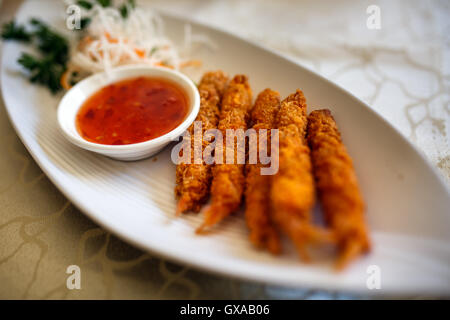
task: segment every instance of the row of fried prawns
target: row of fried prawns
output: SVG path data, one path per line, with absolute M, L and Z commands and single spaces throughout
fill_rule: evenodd
M 295 245 L 302 260 L 309 261 L 308 246 L 319 244 L 335 244 L 340 252 L 336 264 L 337 268 L 342 268 L 351 260 L 370 249 L 370 244 L 364 218 L 364 205 L 357 181 L 352 162 L 341 139 L 336 123 L 329 110 L 316 110 L 307 115 L 306 100 L 300 89 L 281 101 L 279 93 L 270 89 L 260 92 L 252 108 L 252 94 L 246 75 L 237 75 L 228 84 L 228 77 L 221 71 L 205 73 L 198 87 L 201 99 L 200 110 L 196 120 L 202 122 L 203 131 L 214 128 L 221 130 L 225 138 L 225 129 L 246 129 L 250 123 L 257 133 L 261 129 L 278 129 L 278 150 L 268 150 L 278 153 L 279 171 L 274 175 L 261 175 L 260 170 L 264 165 L 259 161 L 255 164 L 238 164 L 239 151 L 234 145 L 234 164 L 178 164 L 176 171 L 177 186 L 175 190 L 178 200 L 177 213 L 192 211 L 198 212 L 211 195 L 211 203 L 204 210 L 204 221 L 196 232 L 201 232 L 219 222 L 239 208 L 245 192 L 245 216 L 250 232 L 250 240 L 256 247 L 265 248 L 275 255 L 281 251 L 280 232 L 285 233 Z M 314 205 L 316 188 L 329 229 L 313 225 L 311 212 Z M 259 146 L 271 146 L 269 136 L 258 135 Z M 192 146 L 195 138 L 193 125 L 189 128 Z M 206 148 L 210 142 L 203 141 L 202 149 Z M 228 153 L 225 148 L 223 158 Z

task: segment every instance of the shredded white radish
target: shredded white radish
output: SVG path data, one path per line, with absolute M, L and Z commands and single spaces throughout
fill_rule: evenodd
M 89 10 L 81 9 L 82 17 L 90 17 L 91 21 L 86 30 L 85 36 L 81 39 L 78 45 L 73 47 L 71 54 L 70 66 L 83 73 L 90 73 L 102 71 L 108 71 L 115 67 L 128 64 L 145 64 L 155 66 L 164 66 L 177 69 L 189 64 L 188 56 L 194 44 L 208 45 L 214 47 L 213 43 L 205 36 L 192 34 L 191 26 L 186 24 L 184 32 L 184 45 L 179 49 L 164 33 L 164 27 L 162 19 L 153 10 L 128 7 L 128 16 L 124 19 L 117 8 L 109 7 L 105 8 L 93 3 L 93 8 Z M 69 0 L 69 4 L 76 4 L 76 1 Z

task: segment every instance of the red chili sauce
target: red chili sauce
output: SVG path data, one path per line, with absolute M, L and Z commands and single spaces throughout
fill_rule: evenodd
M 121 145 L 142 142 L 161 136 L 177 127 L 185 118 L 188 112 L 188 99 L 183 89 L 176 84 L 162 79 L 146 77 L 138 77 L 114 83 L 103 88 L 87 99 L 78 112 L 76 119 L 77 129 L 83 138 L 91 142 L 110 145 Z

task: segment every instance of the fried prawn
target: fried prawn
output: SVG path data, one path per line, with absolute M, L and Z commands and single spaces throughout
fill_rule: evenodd
M 306 139 L 307 120 L 306 101 L 302 91 L 298 90 L 282 101 L 278 116 L 279 142 L 279 172 L 272 177 L 271 193 L 272 213 L 272 219 L 289 237 L 294 243 L 301 258 L 305 261 L 309 261 L 309 255 L 307 251 L 307 244 L 332 241 L 332 238 L 328 232 L 317 227 L 312 224 L 311 210 L 315 201 L 315 191 L 310 152 Z
M 194 163 L 194 152 L 191 152 L 191 164 L 182 163 L 177 165 L 176 172 L 176 186 L 175 191 L 176 195 L 179 199 L 177 207 L 177 213 L 192 211 L 198 212 L 202 204 L 208 199 L 212 175 L 211 174 L 211 165 L 203 163 L 199 164 Z M 195 121 L 201 121 L 202 125 L 202 136 L 205 131 L 211 129 L 216 128 L 219 120 L 220 103 L 228 81 L 228 77 L 221 71 L 215 71 L 204 74 L 198 86 L 200 97 L 200 109 Z M 194 135 L 194 122 L 188 129 L 191 141 L 191 150 L 194 150 L 194 139 L 198 139 Z M 210 143 L 202 140 L 202 151 Z
M 226 145 L 223 154 L 223 164 L 216 163 L 212 170 L 213 179 L 211 186 L 211 204 L 206 209 L 204 213 L 205 215 L 203 224 L 196 231 L 201 232 L 206 228 L 214 225 L 239 208 L 244 190 L 245 183 L 244 168 L 244 164 L 239 164 L 237 160 L 241 155 L 242 150 L 238 150 L 236 142 L 231 146 Z M 246 130 L 252 98 L 252 94 L 246 75 L 236 75 L 231 81 L 224 94 L 218 128 L 226 138 L 226 131 L 230 129 L 237 130 L 239 129 Z M 234 155 L 234 163 L 226 163 L 226 154 L 232 151 Z
M 326 219 L 336 237 L 340 254 L 337 263 L 337 268 L 342 268 L 351 260 L 357 256 L 370 250 L 370 244 L 364 217 L 364 204 L 357 180 L 352 161 L 341 139 L 340 133 L 334 119 L 329 109 L 312 111 L 308 118 L 308 141 L 311 148 L 314 173 L 319 196 Z
M 271 253 L 276 254 L 281 251 L 279 235 L 270 218 L 270 184 L 271 180 L 270 175 L 261 175 L 261 168 L 264 166 L 259 158 L 256 164 L 246 164 L 246 181 L 245 200 L 246 204 L 245 215 L 246 221 L 250 231 L 250 240 L 256 247 L 263 248 L 267 248 Z M 258 156 L 262 152 L 270 153 L 270 130 L 276 126 L 276 118 L 280 104 L 280 96 L 278 92 L 268 89 L 266 89 L 258 95 L 251 113 L 251 121 L 256 132 L 257 141 L 253 141 L 258 146 L 254 146 L 258 152 Z M 266 135 L 260 133 L 261 128 L 268 131 Z M 261 150 L 261 148 L 266 148 L 266 150 Z

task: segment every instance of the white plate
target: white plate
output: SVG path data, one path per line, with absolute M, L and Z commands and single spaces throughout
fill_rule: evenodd
M 147 160 L 131 163 L 124 163 L 105 158 L 73 146 L 58 133 L 56 113 L 59 97 L 52 96 L 46 89 L 31 85 L 21 74 L 16 60 L 24 47 L 14 43 L 5 43 L 1 70 L 3 97 L 12 122 L 23 142 L 36 161 L 58 188 L 77 206 L 96 222 L 132 244 L 176 261 L 206 270 L 234 277 L 283 285 L 347 290 L 374 293 L 450 294 L 450 193 L 441 179 L 420 153 L 386 122 L 365 104 L 321 77 L 283 57 L 229 34 L 193 23 L 193 31 L 208 35 L 217 45 L 217 50 L 200 49 L 194 55 L 205 63 L 202 71 L 210 69 L 223 69 L 230 74 L 243 73 L 248 75 L 255 94 L 269 86 L 285 95 L 300 87 L 305 93 L 310 109 L 327 107 L 331 109 L 342 131 L 343 138 L 353 158 L 368 208 L 367 215 L 373 241 L 373 252 L 355 263 L 342 273 L 332 271 L 329 261 L 306 265 L 301 263 L 289 244 L 282 256 L 276 258 L 252 248 L 247 238 L 247 230 L 241 213 L 234 215 L 208 236 L 198 236 L 193 231 L 203 217 L 193 214 L 176 219 L 174 195 L 175 166 L 170 162 L 170 148 L 157 155 L 157 161 Z M 20 22 L 38 14 L 40 18 L 64 29 L 64 7 L 52 1 L 29 1 L 24 4 L 18 15 Z M 375 264 L 381 268 L 381 290 L 369 291 L 366 286 L 367 267 Z M 166 31 L 174 41 L 181 41 L 185 21 L 165 16 Z

